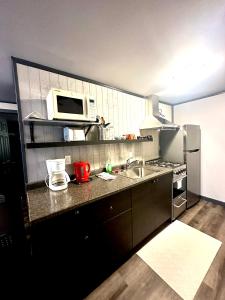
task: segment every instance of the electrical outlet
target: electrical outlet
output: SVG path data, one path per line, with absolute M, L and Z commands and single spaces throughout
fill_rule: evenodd
M 66 165 L 71 164 L 71 156 L 69 155 L 67 156 L 65 156 L 65 163 Z

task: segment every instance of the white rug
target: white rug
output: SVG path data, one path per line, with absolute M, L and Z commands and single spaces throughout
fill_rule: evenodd
M 193 299 L 210 266 L 222 243 L 218 240 L 195 229 L 177 220 L 176 220 L 156 236 L 140 250 L 137 253 L 173 290 L 184 299 L 187 300 Z

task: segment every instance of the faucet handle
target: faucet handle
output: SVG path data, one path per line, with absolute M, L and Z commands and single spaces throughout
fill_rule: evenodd
M 138 160 L 140 165 L 143 166 L 144 166 L 144 160 Z
M 127 164 L 131 163 L 131 161 L 133 158 L 134 157 L 130 157 L 126 160 Z

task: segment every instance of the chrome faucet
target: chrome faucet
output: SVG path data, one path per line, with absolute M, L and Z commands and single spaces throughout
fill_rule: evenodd
M 133 159 L 135 158 L 131 157 L 127 159 L 126 162 L 126 168 L 129 168 L 133 166 L 139 165 L 143 163 L 141 160 Z

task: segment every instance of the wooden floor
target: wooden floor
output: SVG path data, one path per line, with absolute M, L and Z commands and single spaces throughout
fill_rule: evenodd
M 114 273 L 94 291 L 86 298 L 89 300 L 101 300 L 108 299 L 113 300 L 117 299 L 138 300 L 146 299 L 157 300 L 155 299 L 165 300 L 169 299 L 174 300 L 181 299 L 154 271 L 135 254 L 121 267 Z M 192 208 L 186 211 L 179 219 L 181 221 L 221 241 L 222 245 L 216 256 L 197 293 L 194 299 L 197 300 L 204 300 L 225 299 L 225 216 L 225 207 L 208 202 L 202 200 Z

